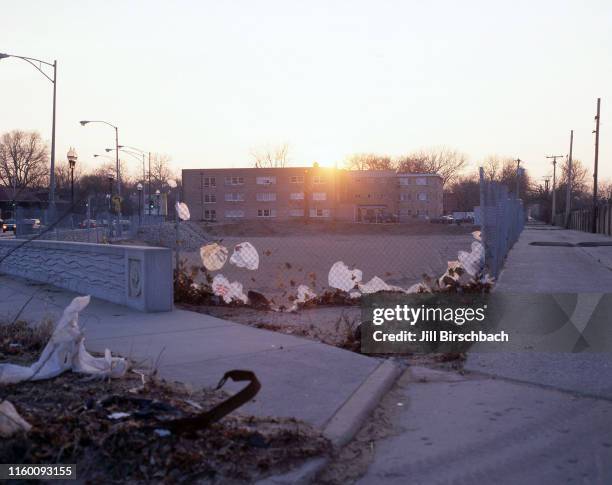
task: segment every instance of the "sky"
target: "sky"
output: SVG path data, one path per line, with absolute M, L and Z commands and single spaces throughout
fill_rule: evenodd
M 574 130 L 574 156 L 592 168 L 594 152 L 594 119 L 597 97 L 602 97 L 600 177 L 612 179 L 612 3 L 606 0 L 454 1 L 329 0 L 167 1 L 61 1 L 1 0 L 0 52 L 58 61 L 56 158 L 63 161 L 70 145 L 75 147 L 82 165 L 91 169 L 102 162 L 92 155 L 114 145 L 114 130 L 102 124 L 79 126 L 79 119 L 102 119 L 119 126 L 120 143 L 171 155 L 174 169 L 252 166 L 252 151 L 288 143 L 291 165 L 340 165 L 353 153 L 372 152 L 397 156 L 429 146 L 448 146 L 466 153 L 473 169 L 489 154 L 518 158 L 536 179 L 551 173 L 552 166 L 546 155 L 568 154 L 570 129 Z M 0 133 L 14 129 L 37 130 L 50 141 L 52 85 L 31 66 L 15 58 L 0 60 Z M 137 161 L 125 156 L 132 173 L 141 170 Z

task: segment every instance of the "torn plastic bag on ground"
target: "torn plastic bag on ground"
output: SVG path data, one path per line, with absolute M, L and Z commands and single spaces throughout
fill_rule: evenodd
M 239 301 L 245 304 L 248 304 L 248 298 L 244 293 L 242 284 L 236 281 L 230 283 L 228 279 L 224 276 L 219 274 L 213 278 L 212 287 L 214 294 L 222 297 L 225 303 L 230 303 L 233 301 Z
M 31 425 L 20 416 L 11 402 L 4 400 L 0 403 L 0 437 L 7 438 L 18 432 L 24 431 L 26 432 L 31 429 Z
M 209 271 L 216 271 L 222 268 L 225 264 L 228 258 L 228 249 L 217 243 L 212 243 L 201 247 L 200 250 L 200 254 L 204 267 Z
M 257 270 L 259 266 L 259 256 L 257 251 L 251 243 L 247 242 L 243 242 L 236 245 L 233 253 L 230 259 L 230 263 L 235 265 L 240 268 L 245 268 L 251 270 Z
M 190 213 L 188 207 L 185 203 L 181 202 L 176 202 L 175 207 L 177 215 L 181 220 L 186 221 L 190 219 Z
M 51 378 L 69 370 L 80 373 L 96 375 L 102 377 L 120 377 L 124 375 L 127 369 L 127 361 L 122 358 L 112 357 L 108 348 L 105 353 L 105 357 L 97 358 L 88 353 L 84 344 L 84 336 L 78 325 L 78 315 L 90 302 L 90 296 L 75 297 L 64 311 L 49 341 L 43 350 L 37 362 L 27 367 L 8 363 L 0 364 L 0 384 L 16 383 L 27 380 L 41 380 Z
M 348 292 L 353 289 L 362 281 L 362 271 L 358 269 L 351 270 L 344 262 L 338 261 L 332 265 L 328 275 L 328 282 L 329 286 L 338 289 Z

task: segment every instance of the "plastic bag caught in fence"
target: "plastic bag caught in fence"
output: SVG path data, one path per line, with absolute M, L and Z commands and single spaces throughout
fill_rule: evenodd
M 328 275 L 328 282 L 329 286 L 338 289 L 348 292 L 353 289 L 362 281 L 363 274 L 361 270 L 357 269 L 349 269 L 347 265 L 342 261 L 338 261 L 332 265 Z
M 398 292 L 406 292 L 403 288 L 396 286 L 390 285 L 388 284 L 378 276 L 375 276 L 365 284 L 359 283 L 358 286 L 361 292 L 365 294 L 381 292 L 381 291 Z
M 212 287 L 214 294 L 222 297 L 225 303 L 230 303 L 233 301 L 238 301 L 247 304 L 248 302 L 248 298 L 244 293 L 242 284 L 236 281 L 230 283 L 226 277 L 220 274 L 218 274 L 213 278 Z
M 303 304 L 307 302 L 316 298 L 316 293 L 310 289 L 307 285 L 302 284 L 297 287 L 297 296 L 293 303 L 287 311 L 291 312 L 298 310 L 299 304 Z
M 38 360 L 28 367 L 8 363 L 0 364 L 0 384 L 16 383 L 28 380 L 40 380 L 52 378 L 68 370 L 103 377 L 120 377 L 124 375 L 127 369 L 127 361 L 122 358 L 112 357 L 108 348 L 104 357 L 97 358 L 88 353 L 84 344 L 84 336 L 78 325 L 78 315 L 90 302 L 90 296 L 75 297 L 64 311 L 49 341 L 43 350 Z
M 185 203 L 181 202 L 176 202 L 175 207 L 177 215 L 181 220 L 186 221 L 190 219 L 190 214 L 188 206 Z
M 480 273 L 484 265 L 484 248 L 480 241 L 473 241 L 471 247 L 471 252 L 459 251 L 458 256 L 458 260 L 467 273 L 473 276 L 475 276 Z
M 201 259 L 204 266 L 208 271 L 216 271 L 222 268 L 225 264 L 228 258 L 228 249 L 217 243 L 212 243 L 201 247 L 200 252 Z
M 235 265 L 240 268 L 245 268 L 251 270 L 257 270 L 259 266 L 259 256 L 257 251 L 253 245 L 247 241 L 239 244 L 234 247 L 234 252 L 230 259 L 230 263 Z

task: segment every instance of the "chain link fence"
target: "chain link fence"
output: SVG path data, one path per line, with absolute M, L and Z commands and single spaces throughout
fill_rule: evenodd
M 517 241 L 525 225 L 526 216 L 522 200 L 518 199 L 516 194 L 508 191 L 508 187 L 497 182 L 486 180 L 481 167 L 480 172 L 480 206 L 479 210 L 481 225 L 482 238 L 485 249 L 485 264 L 490 274 L 498 278 L 508 252 Z

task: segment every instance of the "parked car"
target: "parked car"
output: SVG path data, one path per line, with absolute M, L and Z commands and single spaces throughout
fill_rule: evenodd
M 97 227 L 97 221 L 93 219 L 84 219 L 79 225 L 80 228 L 93 228 Z
M 4 221 L 2 225 L 2 229 L 3 233 L 10 231 L 11 231 L 16 234 L 16 221 L 13 219 L 8 219 Z
M 40 219 L 32 218 L 28 219 L 24 219 L 23 222 L 24 226 L 28 226 L 29 229 L 33 231 L 37 231 L 41 229 L 41 223 Z

